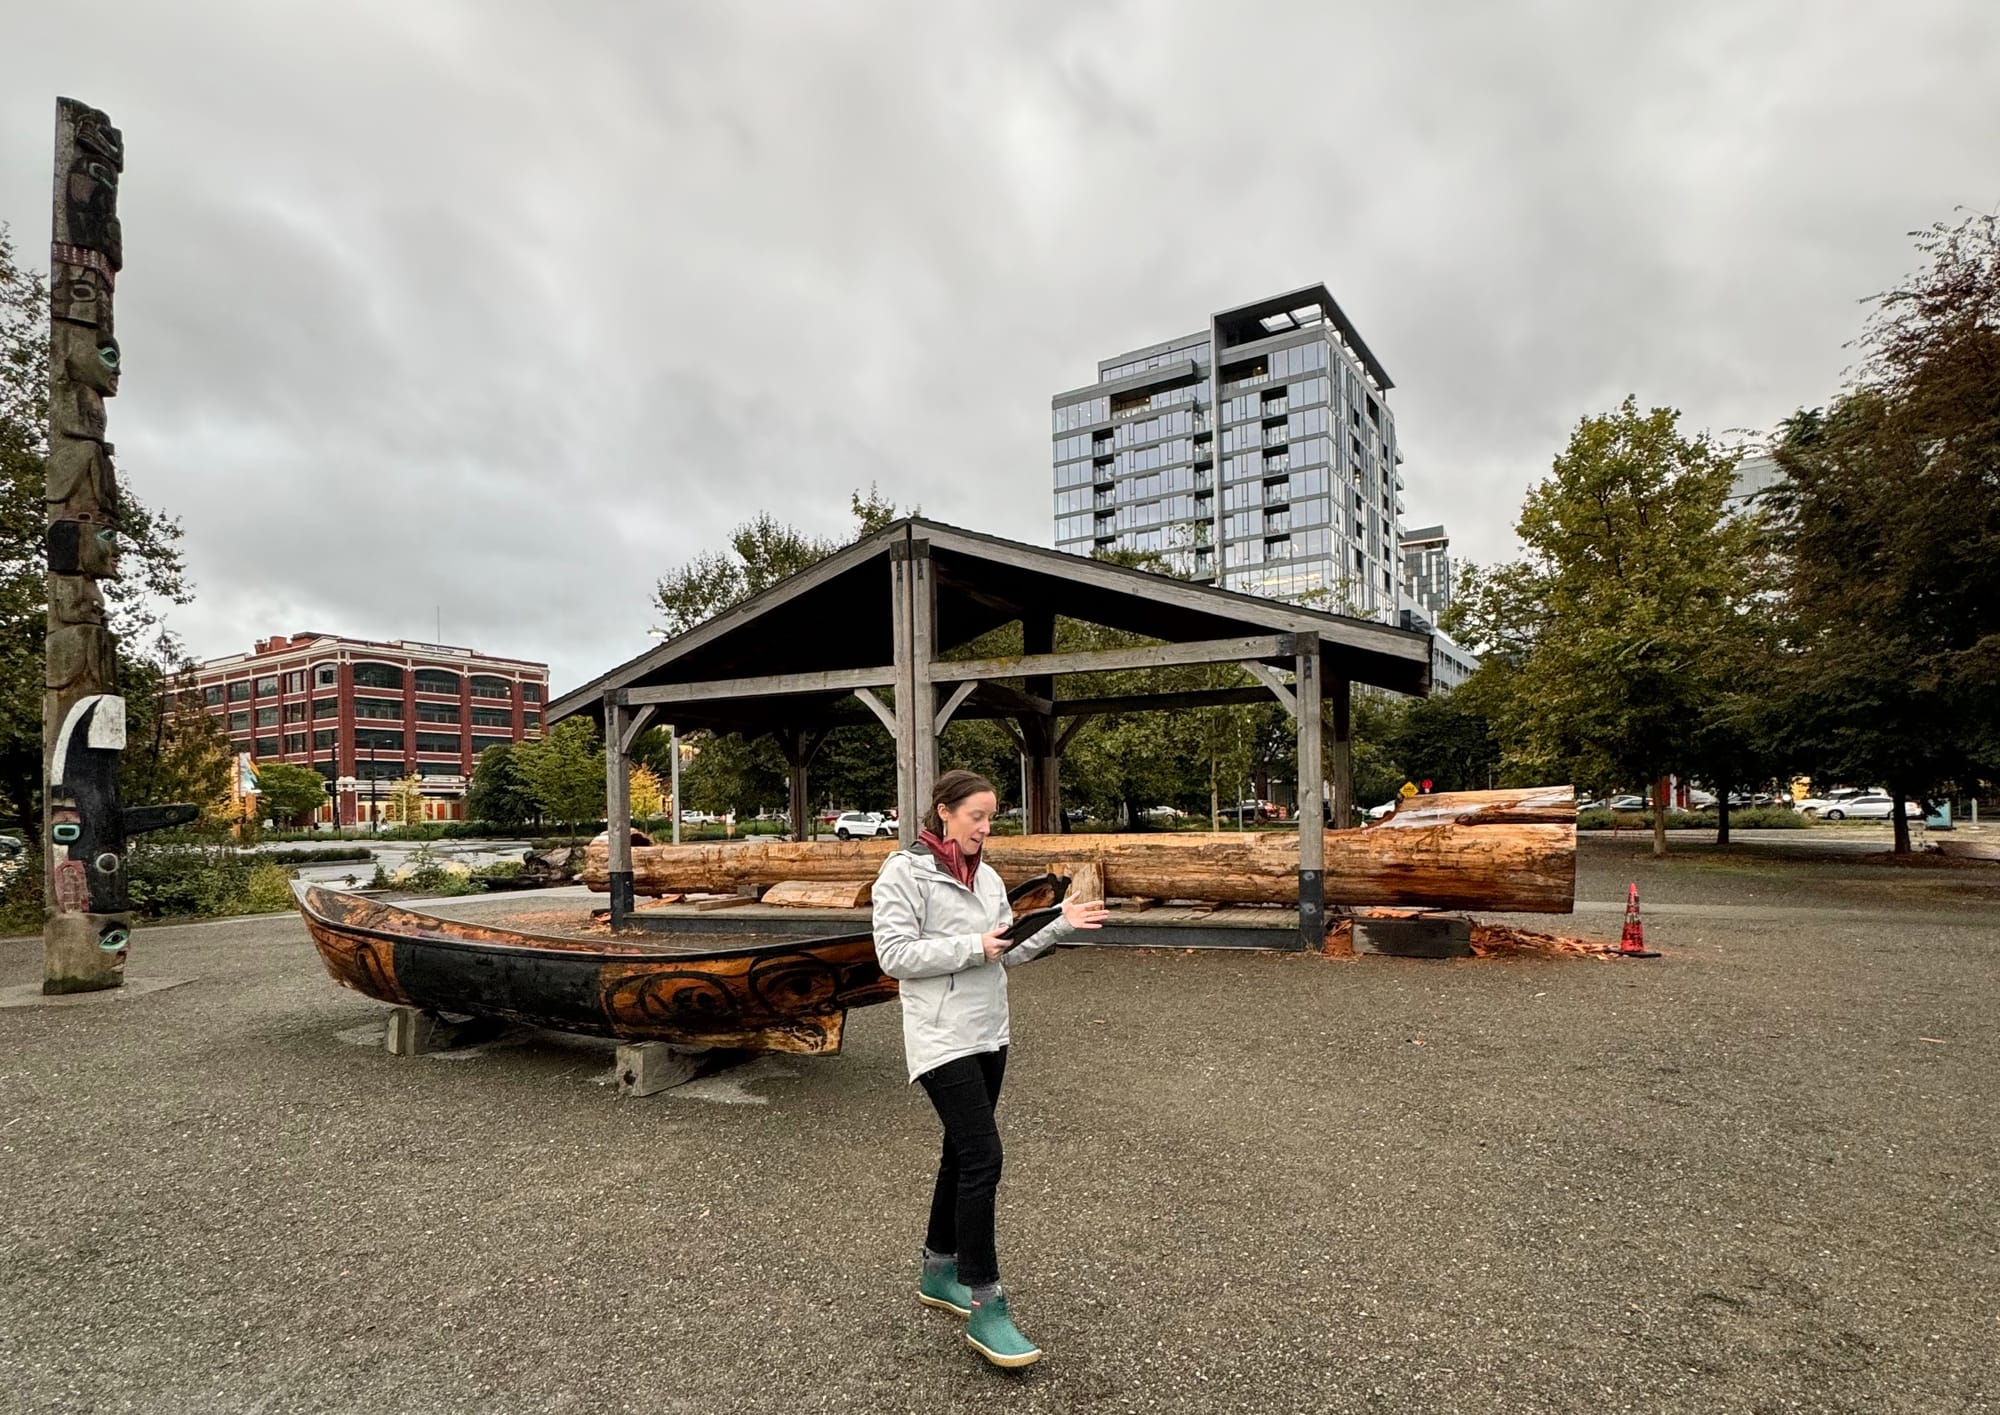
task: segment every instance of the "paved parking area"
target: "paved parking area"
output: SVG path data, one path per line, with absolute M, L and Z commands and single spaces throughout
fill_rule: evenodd
M 1008 1077 L 1001 1255 L 1023 1324 L 1051 1355 L 1018 1377 L 989 1371 L 911 1294 L 935 1132 L 920 1093 L 904 1085 L 894 1009 L 856 1013 L 840 1058 L 764 1061 L 643 1102 L 615 1098 L 603 1047 L 541 1035 L 451 1058 L 398 1059 L 360 1043 L 383 1009 L 326 981 L 296 920 L 269 918 L 143 932 L 133 971 L 192 979 L 173 989 L 94 1006 L 0 1011 L 0 1409 L 38 1412 L 1080 1410 L 1321 1411 L 1972 1411 L 2000 1407 L 2000 1064 L 1990 1038 L 2000 957 L 2000 872 L 1690 853 L 1659 866 L 1636 843 L 1584 841 L 1579 929 L 1611 935 L 1627 879 L 1639 879 L 1658 962 L 1325 960 L 1275 955 L 1071 952 L 1016 973 L 1016 1055 Z M 0 942 L 0 987 L 38 976 L 38 944 Z

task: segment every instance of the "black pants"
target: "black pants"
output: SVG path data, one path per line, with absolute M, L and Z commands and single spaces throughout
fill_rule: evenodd
M 995 1242 L 996 1192 L 1002 1169 L 1002 1147 L 995 1118 L 1008 1052 L 1004 1049 L 958 1058 L 918 1076 L 943 1125 L 944 1136 L 925 1245 L 935 1253 L 957 1254 L 958 1279 L 970 1287 L 999 1281 Z

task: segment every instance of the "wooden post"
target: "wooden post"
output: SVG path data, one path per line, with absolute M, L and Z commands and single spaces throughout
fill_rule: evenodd
M 1300 634 L 1296 656 L 1294 692 L 1297 739 L 1297 805 L 1300 835 L 1299 894 L 1300 948 L 1317 951 L 1325 944 L 1324 871 L 1324 830 L 1322 825 L 1321 678 L 1321 647 L 1317 635 Z
M 50 420 L 45 478 L 47 577 L 47 613 L 44 712 L 45 992 L 56 995 L 122 986 L 131 926 L 124 861 L 127 824 L 117 791 L 118 764 L 125 741 L 125 701 L 116 694 L 114 635 L 108 626 L 99 582 L 116 576 L 117 491 L 103 401 L 118 392 L 120 368 L 111 307 L 115 277 L 122 264 L 122 235 L 116 211 L 123 138 L 105 114 L 72 99 L 57 99 L 51 259 Z
M 910 627 L 911 609 L 909 545 L 906 541 L 892 545 L 890 559 L 894 683 L 893 730 L 896 766 L 899 837 L 903 847 L 914 843 L 918 828 L 917 817 L 919 808 L 915 798 L 915 773 L 911 742 L 916 730 L 916 687 L 912 676 L 913 656 Z
M 668 728 L 670 736 L 670 768 L 672 803 L 671 832 L 672 843 L 681 844 L 681 756 L 677 725 L 672 725 Z
M 936 582 L 927 541 L 912 540 L 910 565 L 911 611 L 909 621 L 911 636 L 911 743 L 914 774 L 913 803 L 919 817 L 930 799 L 938 771 L 936 715 L 936 692 L 931 683 L 932 662 L 936 643 Z
M 1053 713 L 1024 715 L 1019 720 L 1025 745 L 1025 799 L 1023 803 L 1023 831 L 1028 834 L 1053 834 L 1061 832 L 1059 789 L 1059 757 L 1055 745 L 1055 720 Z M 1054 652 L 1054 614 L 1025 615 L 1022 621 L 1024 655 L 1049 654 Z M 1044 701 L 1054 701 L 1054 675 L 1037 675 L 1026 678 L 1026 693 Z
M 789 769 L 789 818 L 793 840 L 800 841 L 807 840 L 811 818 L 809 786 L 809 767 L 826 737 L 827 731 L 810 732 L 802 728 L 785 728 L 778 734 L 781 748 Z
M 634 906 L 629 775 L 624 750 L 624 735 L 627 711 L 615 689 L 604 694 L 606 780 L 607 788 L 607 843 L 609 854 L 609 904 L 611 929 L 618 930 Z
M 1332 829 L 1346 829 L 1355 825 L 1351 747 L 1351 683 L 1345 677 L 1333 677 L 1324 684 L 1324 691 L 1332 703 L 1332 731 L 1329 770 L 1332 790 L 1331 797 Z

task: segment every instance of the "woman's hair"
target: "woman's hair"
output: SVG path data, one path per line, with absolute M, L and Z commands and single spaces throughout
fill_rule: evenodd
M 962 769 L 954 769 L 939 776 L 934 785 L 923 828 L 935 830 L 939 823 L 939 807 L 957 808 L 960 803 L 973 794 L 996 791 L 993 785 L 978 773 Z

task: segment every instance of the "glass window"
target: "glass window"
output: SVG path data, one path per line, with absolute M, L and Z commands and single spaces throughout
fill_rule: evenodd
M 420 777 L 456 777 L 462 773 L 459 765 L 452 763 L 420 763 L 417 770 Z
M 513 719 L 511 709 L 479 707 L 475 706 L 471 712 L 472 725 L 476 727 L 488 727 L 511 728 Z
M 402 751 L 404 743 L 404 734 L 400 731 L 394 731 L 376 728 L 356 728 L 355 741 L 358 747 L 365 749 L 372 747 L 379 751 L 385 750 Z
M 541 687 L 537 684 L 524 682 L 521 686 L 521 695 L 524 702 L 540 702 L 542 697 Z
M 288 702 L 284 708 L 284 721 L 288 723 L 302 722 L 306 720 L 307 710 L 307 704 L 303 702 Z
M 472 751 L 476 755 L 493 746 L 513 746 L 512 739 L 508 737 L 495 737 L 474 735 L 471 740 Z
M 274 675 L 258 677 L 255 684 L 255 694 L 260 697 L 278 695 L 278 677 Z
M 285 674 L 285 690 L 286 694 L 301 693 L 305 691 L 305 673 L 301 670 Z
M 221 705 L 224 701 L 222 685 L 212 685 L 204 688 L 203 693 L 204 703 L 209 706 Z
M 400 691 L 404 685 L 404 672 L 400 667 L 381 663 L 358 663 L 353 666 L 352 675 L 356 688 L 391 689 Z
M 256 739 L 254 751 L 258 758 L 277 757 L 281 755 L 280 741 L 278 737 L 260 737 Z
M 461 748 L 461 738 L 456 734 L 442 734 L 418 732 L 415 736 L 415 747 L 418 752 L 449 752 L 455 754 L 459 753 Z
M 528 729 L 539 729 L 541 718 L 540 712 L 524 712 L 523 717 L 524 727 Z
M 239 680 L 228 684 L 227 694 L 229 702 L 247 701 L 250 696 L 250 683 L 246 680 Z
M 393 781 L 401 779 L 404 774 L 403 765 L 400 758 L 371 762 L 364 758 L 357 760 L 354 773 L 357 779 L 364 781 Z
M 337 746 L 337 732 L 330 730 L 323 730 L 312 733 L 312 744 L 314 749 L 321 750 L 332 749 Z
M 458 704 L 426 703 L 421 702 L 417 704 L 416 713 L 418 722 L 456 724 L 460 722 L 460 710 Z
M 244 732 L 249 730 L 251 725 L 251 714 L 246 710 L 229 713 L 229 730 L 233 732 Z
M 510 682 L 503 678 L 482 675 L 472 677 L 470 681 L 470 693 L 473 698 L 494 698 L 511 699 L 512 689 Z
M 306 750 L 307 734 L 286 734 L 283 739 L 284 743 L 284 750 L 287 754 L 296 753 L 303 754 Z
M 314 684 L 318 687 L 328 687 L 335 686 L 337 682 L 337 666 L 333 664 L 321 664 L 314 668 Z
M 402 701 L 397 700 L 357 697 L 354 701 L 354 713 L 357 718 L 376 720 L 401 721 L 404 716 Z
M 338 699 L 318 699 L 313 702 L 313 718 L 318 719 L 332 717 L 338 715 Z
M 279 710 L 275 705 L 270 707 L 261 707 L 256 710 L 256 726 L 261 727 L 278 726 Z
M 447 671 L 434 669 L 418 669 L 414 675 L 414 685 L 417 692 L 458 695 L 461 681 L 458 675 Z

